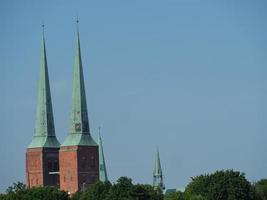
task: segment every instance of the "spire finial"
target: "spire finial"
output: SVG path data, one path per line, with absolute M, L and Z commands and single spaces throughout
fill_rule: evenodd
M 45 26 L 43 22 L 42 23 L 42 34 L 44 38 L 44 32 Z
M 76 24 L 77 32 L 79 32 L 79 19 L 77 14 L 76 19 Z
M 99 135 L 100 135 L 101 129 L 101 125 L 100 127 L 99 125 L 98 130 Z

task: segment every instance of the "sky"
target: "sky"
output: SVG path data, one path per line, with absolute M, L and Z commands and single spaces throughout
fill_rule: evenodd
M 72 77 L 76 31 L 76 17 L 79 16 L 81 47 L 88 109 L 92 136 L 96 139 L 100 125 L 109 180 L 114 183 L 120 176 L 127 176 L 133 179 L 134 183 L 151 183 L 157 145 L 159 147 L 166 188 L 184 188 L 194 176 L 223 169 L 233 169 L 245 173 L 248 180 L 252 182 L 267 177 L 267 36 L 267 1 L 231 0 L 222 1 L 212 0 L 155 0 L 71 1 L 60 0 L 38 1 L 1 0 L 0 5 L 0 93 L 0 193 L 16 181 L 25 181 L 25 153 L 33 135 L 38 88 L 42 27 L 45 23 L 46 46 L 56 134 L 61 144 L 68 134 L 71 105 Z

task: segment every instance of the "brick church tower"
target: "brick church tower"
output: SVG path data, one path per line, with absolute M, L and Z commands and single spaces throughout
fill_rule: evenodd
M 71 194 L 84 189 L 87 185 L 95 182 L 99 180 L 99 163 L 98 146 L 91 136 L 89 126 L 86 98 L 84 81 L 82 65 L 79 34 L 78 25 L 78 20 L 77 22 L 77 45 L 76 49 L 73 76 L 72 104 L 72 108 L 70 116 L 70 126 L 69 133 L 67 137 L 63 143 L 60 148 L 59 154 L 60 172 L 60 189 L 67 191 Z
M 46 53 L 45 41 L 44 34 L 44 29 L 43 31 L 42 46 L 41 57 L 40 72 L 39 89 L 37 105 L 36 118 L 34 133 L 33 139 L 27 149 L 26 156 L 26 181 L 28 187 L 41 186 L 45 186 L 50 185 L 59 186 L 59 177 L 58 173 L 59 165 L 59 150 L 60 144 L 57 139 L 55 135 L 54 123 L 50 89 L 48 71 Z

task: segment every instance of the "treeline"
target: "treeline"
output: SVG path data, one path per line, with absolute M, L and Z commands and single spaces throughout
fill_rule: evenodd
M 263 179 L 253 184 L 246 180 L 245 175 L 246 174 L 231 170 L 224 171 L 216 171 L 215 173 L 202 175 L 195 177 L 193 177 L 191 182 L 187 185 L 184 192 L 180 192 L 178 191 L 174 193 L 166 194 L 163 200 L 267 200 L 267 179 Z
M 22 183 L 15 183 L 7 189 L 5 194 L 0 194 L 0 200 L 267 200 L 267 179 L 263 179 L 253 184 L 246 180 L 245 175 L 242 173 L 231 170 L 227 170 L 225 171 L 218 171 L 212 174 L 207 174 L 193 177 L 191 182 L 186 187 L 184 192 L 179 191 L 171 193 L 164 194 L 159 190 L 155 190 L 151 185 L 137 184 L 133 184 L 131 179 L 124 177 L 119 178 L 116 183 L 112 184 L 109 182 L 98 182 L 89 186 L 82 192 L 78 192 L 70 198 L 67 193 L 54 187 L 48 187 L 28 188 Z

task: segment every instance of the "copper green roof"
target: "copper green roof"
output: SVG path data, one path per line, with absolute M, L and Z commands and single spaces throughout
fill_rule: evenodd
M 100 130 L 99 132 L 98 144 L 99 146 L 99 180 L 103 182 L 109 181 L 108 180 L 106 168 L 104 154 L 103 148 L 102 141 L 100 133 Z
M 42 41 L 41 59 L 40 70 L 40 75 L 39 84 L 37 105 L 36 118 L 34 133 L 34 135 L 32 141 L 28 147 L 29 148 L 38 148 L 42 147 L 53 148 L 57 148 L 61 145 L 60 144 L 57 139 L 55 133 L 53 114 L 52 104 L 51 97 L 49 81 L 48 69 L 47 65 L 46 50 L 44 34 L 43 32 Z
M 157 175 L 162 175 L 162 172 L 160 160 L 159 150 L 157 147 L 156 157 L 154 169 L 154 173 L 152 174 Z
M 75 57 L 73 76 L 72 102 L 72 107 L 70 117 L 70 127 L 69 134 L 61 146 L 74 146 L 78 145 L 85 146 L 97 146 L 96 142 L 92 138 L 90 134 L 89 122 L 88 117 L 86 98 L 85 88 L 84 84 L 84 80 L 82 64 L 80 45 L 79 32 L 77 29 L 77 47 Z M 78 26 L 78 21 L 77 24 Z

